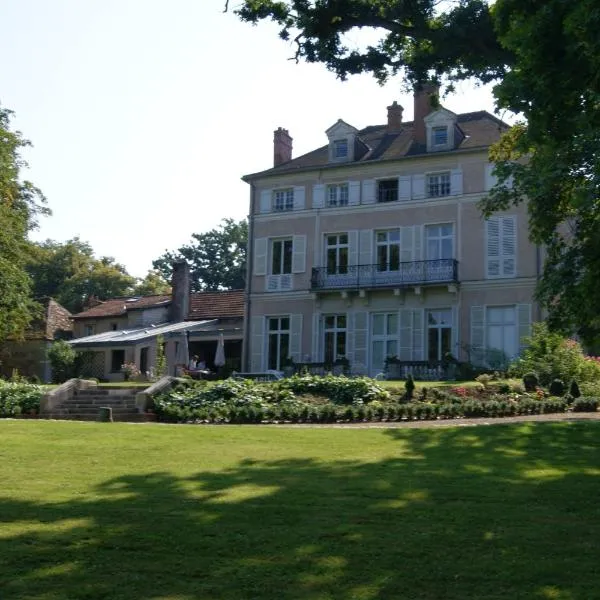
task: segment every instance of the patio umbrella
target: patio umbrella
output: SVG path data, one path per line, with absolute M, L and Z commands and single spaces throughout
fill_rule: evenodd
M 226 362 L 225 356 L 224 339 L 223 334 L 221 333 L 218 341 L 217 348 L 214 361 L 215 366 L 220 367 L 224 366 Z

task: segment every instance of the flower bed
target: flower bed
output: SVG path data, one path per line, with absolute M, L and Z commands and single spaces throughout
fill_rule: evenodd
M 40 405 L 40 401 L 44 392 L 41 386 L 32 384 L 13 382 L 7 382 L 0 379 L 0 418 L 20 416 L 24 414 L 39 413 Z
M 203 382 L 184 387 L 179 387 L 154 399 L 158 420 L 171 422 L 226 423 L 339 423 L 382 421 L 391 422 L 434 419 L 451 419 L 465 417 L 497 417 L 596 410 L 598 406 L 597 398 L 553 398 L 541 390 L 529 394 L 508 389 L 502 382 L 470 388 L 458 386 L 450 389 L 424 388 L 417 391 L 414 401 L 404 403 L 402 394 L 395 394 L 381 388 L 373 379 L 359 378 L 305 376 L 286 379 L 272 383 L 257 383 L 250 381 L 229 380 L 210 386 Z

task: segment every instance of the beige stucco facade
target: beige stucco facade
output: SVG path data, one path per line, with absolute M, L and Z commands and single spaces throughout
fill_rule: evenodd
M 394 355 L 405 361 L 441 360 L 447 352 L 463 360 L 470 358 L 474 347 L 480 363 L 488 350 L 500 351 L 510 358 L 517 354 L 533 320 L 540 319 L 540 311 L 534 299 L 535 284 L 540 273 L 540 251 L 529 242 L 526 206 L 512 207 L 486 223 L 477 205 L 492 186 L 487 147 L 465 151 L 457 150 L 376 162 L 339 165 L 251 178 L 251 238 L 247 308 L 248 332 L 245 355 L 246 369 L 257 371 L 281 366 L 284 351 L 296 362 L 317 362 L 339 358 L 340 352 L 351 361 L 354 371 L 374 375 L 382 369 L 382 356 Z M 294 207 L 288 210 L 269 210 L 268 201 L 279 190 L 294 190 Z M 377 202 L 378 181 L 398 179 L 398 200 Z M 335 183 L 349 188 L 346 204 L 329 207 L 323 197 Z M 428 187 L 432 175 L 447 174 L 450 192 L 429 198 Z M 400 264 L 392 263 L 389 245 L 384 248 L 379 234 L 394 231 Z M 437 253 L 437 227 L 442 225 L 451 242 L 445 242 L 443 257 Z M 273 243 L 287 240 L 293 248 L 289 265 L 279 258 L 285 247 Z M 333 250 L 329 236 L 337 235 L 343 250 Z M 334 263 L 344 252 L 343 266 Z M 368 274 L 361 281 L 353 273 Z M 410 277 L 398 275 L 404 268 Z

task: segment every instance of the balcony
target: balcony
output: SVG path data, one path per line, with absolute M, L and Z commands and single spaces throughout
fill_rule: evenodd
M 458 262 L 454 259 L 439 259 L 437 260 L 413 261 L 396 264 L 393 269 L 388 265 L 361 265 L 344 267 L 334 271 L 327 267 L 312 268 L 311 290 L 338 290 L 380 288 L 393 288 L 437 284 L 449 284 L 458 282 Z

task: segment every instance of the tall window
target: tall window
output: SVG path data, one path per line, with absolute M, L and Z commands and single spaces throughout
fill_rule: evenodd
M 400 267 L 400 232 L 398 228 L 394 230 L 382 231 L 376 232 L 377 270 L 381 272 L 388 271 L 398 271 Z
M 444 146 L 448 144 L 448 126 L 440 126 L 432 128 L 432 137 L 434 146 Z
M 435 197 L 448 196 L 451 192 L 451 180 L 449 171 L 448 172 L 440 173 L 427 175 L 427 191 L 429 197 Z
M 278 190 L 275 191 L 273 197 L 273 211 L 289 211 L 293 210 L 294 206 L 294 190 L 292 189 Z
M 398 200 L 398 179 L 390 179 L 388 180 L 382 180 L 378 181 L 378 202 L 390 202 Z
M 289 317 L 272 317 L 268 319 L 268 369 L 281 370 L 284 366 L 289 356 L 290 336 L 290 321 Z
M 285 239 L 281 240 L 272 240 L 271 253 L 271 274 L 276 275 L 292 273 L 292 265 L 293 243 L 291 239 Z
M 348 234 L 344 233 L 342 234 L 326 235 L 326 252 L 327 272 L 329 275 L 340 274 L 348 274 L 348 253 L 349 249 L 348 238 Z
M 446 354 L 452 352 L 452 310 L 437 310 L 435 311 L 428 311 L 427 316 L 428 338 L 428 360 L 433 362 L 442 360 Z
M 329 207 L 342 206 L 348 205 L 349 193 L 348 184 L 332 184 L 327 187 L 327 203 Z
M 345 139 L 334 140 L 333 144 L 334 158 L 344 158 L 348 156 L 348 141 L 349 140 Z
M 372 365 L 373 371 L 383 371 L 385 366 L 385 358 L 398 356 L 399 321 L 398 323 L 398 313 L 378 313 L 372 315 Z
M 326 315 L 324 319 L 324 359 L 326 363 L 332 363 L 338 359 L 346 356 L 346 315 Z
M 125 350 L 113 350 L 111 353 L 111 372 L 113 373 L 120 372 L 123 364 L 125 363 Z
M 516 310 L 514 306 L 499 306 L 497 307 L 488 307 L 486 317 L 487 337 L 487 352 L 494 351 L 501 352 L 505 359 L 512 359 L 518 352 L 518 346 L 519 342 L 517 333 Z M 494 358 L 499 360 L 502 356 Z M 491 356 L 487 356 L 489 361 Z
M 450 224 L 443 224 L 441 225 L 431 225 L 426 227 L 427 260 L 449 259 L 453 258 L 453 226 Z

